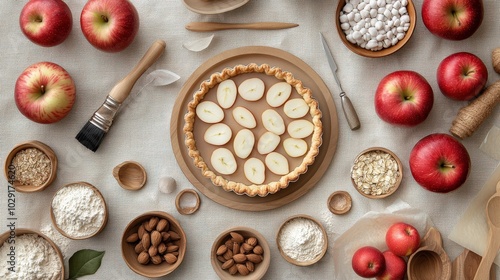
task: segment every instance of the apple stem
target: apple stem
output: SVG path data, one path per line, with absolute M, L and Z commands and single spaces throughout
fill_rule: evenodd
M 450 164 L 442 164 L 441 167 L 448 168 L 455 168 L 455 166 Z
M 108 20 L 107 16 L 103 15 L 101 15 L 101 17 L 104 22 L 108 22 Z
M 456 9 L 455 11 L 454 8 L 451 12 L 453 16 L 458 23 L 459 27 L 461 24 L 461 22 L 458 16 L 457 15 Z
M 44 94 L 45 92 L 45 86 L 43 85 L 41 85 L 41 93 Z

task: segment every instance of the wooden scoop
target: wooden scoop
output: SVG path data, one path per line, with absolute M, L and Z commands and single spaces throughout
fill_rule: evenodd
M 453 261 L 452 266 L 452 278 L 450 279 L 457 280 L 473 280 L 476 272 L 481 261 L 482 257 L 479 255 L 465 248 L 461 255 L 460 255 Z M 493 280 L 497 279 L 495 278 L 496 273 L 495 269 L 490 269 L 490 277 L 487 279 Z
M 425 280 L 429 279 L 436 280 L 451 280 L 451 262 L 448 256 L 442 246 L 442 241 L 441 236 L 438 230 L 432 227 L 428 231 L 423 239 L 422 239 L 420 248 L 415 253 L 411 255 L 408 261 L 408 268 L 407 275 L 409 280 Z
M 488 238 L 488 243 L 486 251 L 484 254 L 474 278 L 474 280 L 479 280 L 488 279 L 491 267 L 492 264 L 500 248 L 500 180 L 496 186 L 496 192 L 488 201 L 486 207 L 486 212 L 487 222 L 489 227 Z

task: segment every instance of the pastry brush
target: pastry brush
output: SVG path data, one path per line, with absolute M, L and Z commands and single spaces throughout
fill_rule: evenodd
M 142 75 L 160 56 L 165 51 L 166 43 L 162 40 L 156 40 L 151 46 L 134 68 L 120 81 L 112 88 L 101 107 L 97 110 L 76 136 L 77 140 L 86 147 L 94 152 L 97 150 L 104 137 L 111 127 L 114 117 L 121 105 L 129 95 L 135 83 Z

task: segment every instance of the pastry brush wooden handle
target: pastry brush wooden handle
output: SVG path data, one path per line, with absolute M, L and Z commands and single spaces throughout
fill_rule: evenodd
M 134 68 L 119 82 L 113 87 L 109 94 L 115 101 L 121 103 L 127 98 L 136 82 L 141 76 L 161 55 L 164 51 L 166 46 L 166 42 L 162 40 L 157 40 L 152 44 L 148 50 Z

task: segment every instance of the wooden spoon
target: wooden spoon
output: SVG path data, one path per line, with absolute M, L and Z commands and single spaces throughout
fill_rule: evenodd
M 453 261 L 452 266 L 452 278 L 450 279 L 457 280 L 473 280 L 476 272 L 481 261 L 482 257 L 479 255 L 465 248 L 461 255 L 460 255 Z M 490 275 L 489 280 L 495 280 L 496 273 L 495 269 L 490 269 Z
M 448 256 L 442 246 L 442 241 L 441 236 L 438 230 L 432 227 L 431 227 L 421 242 L 421 247 L 414 253 L 410 257 L 408 261 L 408 268 L 407 275 L 409 280 L 429 279 L 438 280 L 451 280 L 451 262 Z
M 486 207 L 486 212 L 487 222 L 489 226 L 488 239 L 488 243 L 486 251 L 484 254 L 474 278 L 475 280 L 479 280 L 488 279 L 489 274 L 490 272 L 491 266 L 500 248 L 500 184 L 500 180 L 496 186 L 496 192 L 488 201 Z
M 212 31 L 232 29 L 253 29 L 266 30 L 283 29 L 295 27 L 299 25 L 294 23 L 272 22 L 267 22 L 245 23 L 232 23 L 210 22 L 190 22 L 185 26 L 186 30 L 203 32 Z

